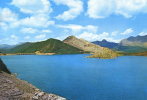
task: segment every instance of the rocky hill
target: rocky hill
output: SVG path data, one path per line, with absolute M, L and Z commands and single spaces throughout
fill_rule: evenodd
M 77 48 L 62 42 L 62 41 L 55 39 L 49 39 L 44 41 L 31 43 L 30 42 L 19 45 L 9 50 L 9 53 L 37 53 L 35 52 L 44 53 L 48 53 L 63 54 L 70 54 L 79 53 L 83 53 L 83 51 Z
M 96 45 L 87 41 L 83 39 L 79 39 L 74 36 L 70 36 L 66 38 L 63 42 L 70 45 L 80 49 L 84 51 L 92 53 L 93 55 L 89 57 L 100 58 L 113 58 L 118 56 L 116 52 L 108 48 L 102 47 L 98 45 Z

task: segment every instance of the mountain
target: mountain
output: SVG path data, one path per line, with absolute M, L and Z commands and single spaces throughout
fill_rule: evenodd
M 110 49 L 117 47 L 119 44 L 120 43 L 110 42 L 104 39 L 101 41 L 97 41 L 91 42 L 97 45 L 99 45 L 103 47 L 112 48 Z
M 6 66 L 0 58 L 0 71 L 7 72 L 5 73 L 11 74 L 11 73 L 7 68 Z
M 0 52 L 3 53 L 7 52 L 7 50 L 8 50 L 15 47 L 17 45 L 12 45 L 4 44 L 0 44 Z
M 55 39 L 49 39 L 45 41 L 31 43 L 29 42 L 19 45 L 9 50 L 9 53 L 33 53 L 37 52 L 44 53 L 51 53 L 62 54 L 66 54 L 79 53 L 83 53 L 83 50 L 81 50 L 72 46 L 62 42 L 62 41 Z
M 134 46 L 125 46 L 119 45 L 118 47 L 112 48 L 115 50 L 124 52 L 128 53 L 132 53 L 143 52 L 147 51 L 147 48 L 146 47 Z
M 108 48 L 102 47 L 98 45 L 96 45 L 87 41 L 83 39 L 79 39 L 74 36 L 70 36 L 66 38 L 63 42 L 70 45 L 80 49 L 86 52 L 89 52 L 93 54 L 93 55 L 89 57 L 100 58 L 113 58 L 117 56 L 117 53 L 112 50 Z
M 126 39 L 123 39 L 120 43 L 120 45 L 125 46 L 133 46 L 146 47 L 147 49 L 147 35 L 143 36 L 138 36 L 134 37 L 132 36 Z
M 106 47 L 112 49 L 116 51 L 120 51 L 128 53 L 130 53 L 143 52 L 147 51 L 147 35 L 145 36 L 138 36 L 134 37 L 132 36 L 126 39 L 121 40 L 121 42 L 119 43 L 109 42 L 106 40 L 105 39 L 101 41 L 97 41 L 91 42 L 98 45 L 99 45 L 103 47 Z
M 132 36 L 128 38 L 121 40 L 120 45 L 119 43 L 119 47 L 115 48 L 118 50 L 131 53 L 139 52 L 143 52 L 147 51 L 147 35 L 143 36 L 138 36 L 134 37 Z
M 15 47 L 15 45 L 2 44 L 0 45 L 0 49 L 9 49 Z

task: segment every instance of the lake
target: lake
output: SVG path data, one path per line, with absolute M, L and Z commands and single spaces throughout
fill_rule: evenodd
M 58 95 L 62 96 L 68 99 L 69 100 L 147 100 L 147 57 L 135 56 L 125 56 L 119 57 L 115 59 L 104 59 L 86 58 L 87 54 L 77 54 L 73 55 L 50 55 L 52 56 L 46 55 L 21 55 L 5 56 L 1 56 L 2 59 L 8 67 L 13 73 L 18 73 L 18 77 L 21 79 L 26 80 L 44 91 L 50 93 L 54 93 Z

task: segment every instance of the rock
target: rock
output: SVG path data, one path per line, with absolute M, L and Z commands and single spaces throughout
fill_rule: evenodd
M 6 66 L 0 58 L 0 71 L 3 71 L 9 74 L 11 74 L 11 73 Z

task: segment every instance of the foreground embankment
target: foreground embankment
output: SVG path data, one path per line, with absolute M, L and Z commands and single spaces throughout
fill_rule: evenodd
M 3 70 L 5 66 L 4 65 L 3 67 L 3 62 L 0 62 L 1 63 L 2 63 L 1 65 L 0 63 L 0 100 L 66 100 L 65 98 L 58 96 L 54 94 L 49 94 L 42 91 L 26 81 L 18 79 L 17 77 L 16 79 L 16 76 L 11 74 L 4 70 L 3 72 Z

